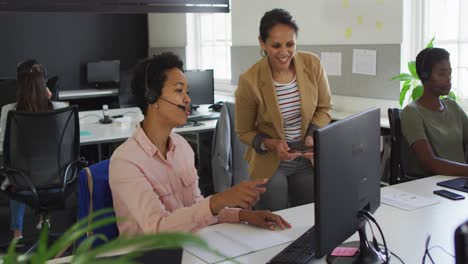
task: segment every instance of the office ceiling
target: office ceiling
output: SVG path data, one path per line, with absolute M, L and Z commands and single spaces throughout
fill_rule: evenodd
M 229 0 L 0 0 L 0 12 L 55 12 L 112 13 L 216 13 L 226 13 L 230 12 L 230 7 Z

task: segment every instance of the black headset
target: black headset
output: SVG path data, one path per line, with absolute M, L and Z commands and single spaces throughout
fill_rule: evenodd
M 429 55 L 432 52 L 433 48 L 428 48 L 424 55 L 423 56 L 421 66 L 421 74 L 420 79 L 425 81 L 430 79 L 431 74 L 432 70 L 433 69 L 429 69 L 429 71 L 426 71 L 425 66 L 426 59 Z
M 151 61 L 148 61 L 148 62 L 145 67 L 145 73 L 144 77 L 145 85 L 145 97 L 147 101 L 149 104 L 153 104 L 156 102 L 160 95 L 158 91 L 153 90 L 149 88 L 149 81 L 150 81 L 148 77 L 149 77 L 148 71 L 150 66 L 152 65 Z

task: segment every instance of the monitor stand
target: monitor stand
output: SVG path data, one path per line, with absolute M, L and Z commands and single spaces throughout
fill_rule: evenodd
M 357 248 L 359 245 L 359 250 L 355 256 L 349 257 L 332 256 L 330 255 L 327 256 L 327 263 L 334 264 L 346 264 L 350 263 L 369 264 L 377 264 L 388 263 L 386 260 L 385 250 L 382 248 L 376 249 L 374 245 L 368 241 L 366 234 L 365 227 L 366 221 L 362 221 L 358 229 L 359 239 L 361 240 L 357 241 L 347 242 L 340 245 L 339 247 L 348 247 Z

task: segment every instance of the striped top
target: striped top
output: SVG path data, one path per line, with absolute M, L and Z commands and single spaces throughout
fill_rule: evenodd
M 295 77 L 290 83 L 284 84 L 274 82 L 280 110 L 284 121 L 284 128 L 286 140 L 288 142 L 301 140 L 301 130 L 302 126 L 301 105 L 300 97 L 297 82 Z

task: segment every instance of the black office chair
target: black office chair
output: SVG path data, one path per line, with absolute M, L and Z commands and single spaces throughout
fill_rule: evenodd
M 49 227 L 49 212 L 58 209 L 64 209 L 66 198 L 76 186 L 71 186 L 81 169 L 79 154 L 79 124 L 78 111 L 76 106 L 69 107 L 41 113 L 31 113 L 12 111 L 8 112 L 3 153 L 4 167 L 0 172 L 0 179 L 5 177 L 12 183 L 4 192 L 12 199 L 24 202 L 34 210 L 36 214 L 41 214 L 43 221 L 42 228 Z M 34 250 L 36 243 L 28 251 Z
M 397 108 L 388 108 L 388 115 L 390 126 L 391 145 L 390 164 L 390 174 L 389 181 L 390 185 L 408 181 L 416 179 L 407 175 L 406 170 L 406 163 L 408 152 L 408 146 L 406 142 L 403 137 L 401 130 L 401 122 L 400 115 L 402 110 Z

